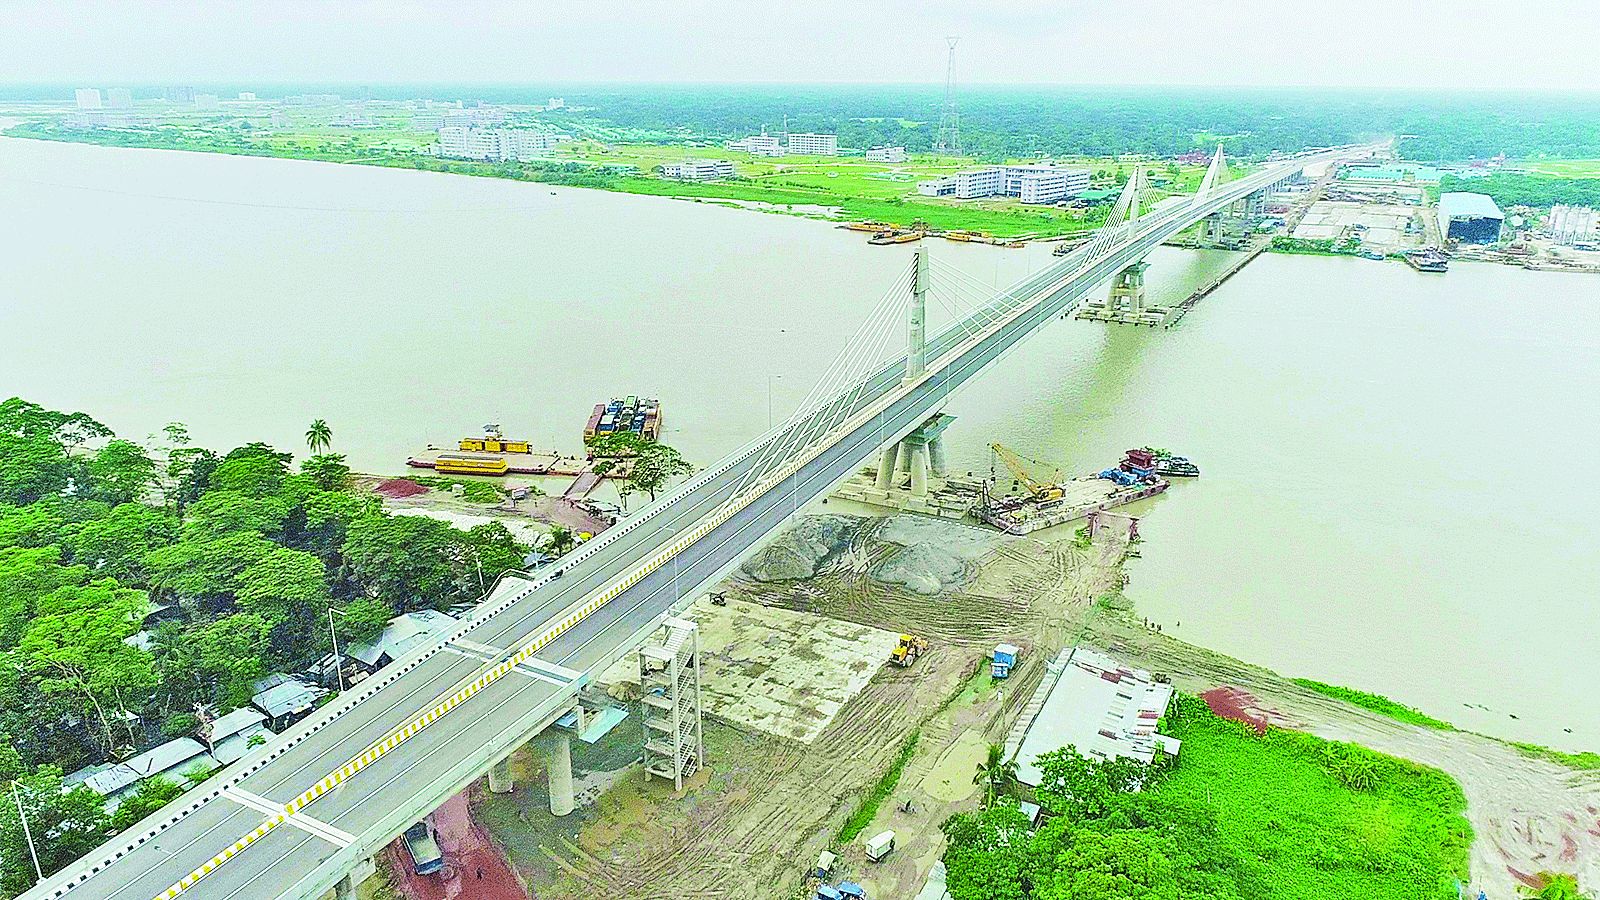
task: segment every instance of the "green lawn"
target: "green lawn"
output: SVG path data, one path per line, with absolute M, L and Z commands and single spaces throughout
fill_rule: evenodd
M 1390 717 L 1396 720 L 1426 727 L 1444 730 L 1455 730 L 1453 725 L 1406 706 L 1381 695 L 1303 678 L 1295 678 L 1294 683 L 1317 692 Z
M 1242 866 L 1241 895 L 1260 898 L 1378 900 L 1386 898 L 1455 898 L 1455 879 L 1466 879 L 1472 831 L 1464 817 L 1465 799 L 1460 787 L 1444 773 L 1354 746 L 1349 750 L 1371 767 L 1371 789 L 1351 788 L 1332 773 L 1341 771 L 1334 754 L 1347 747 L 1301 733 L 1272 727 L 1260 738 L 1249 727 L 1214 716 L 1197 698 L 1179 697 L 1173 730 L 1183 741 L 1178 765 L 1154 791 L 1158 797 L 1209 807 L 1216 815 L 1221 841 Z
M 1528 161 L 1523 163 L 1531 173 L 1573 178 L 1600 178 L 1600 159 L 1580 160 L 1550 160 Z

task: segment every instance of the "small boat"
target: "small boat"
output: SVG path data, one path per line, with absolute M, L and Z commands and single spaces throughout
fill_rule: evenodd
M 1406 262 L 1419 272 L 1440 273 L 1447 271 L 1449 257 L 1441 251 L 1434 249 L 1426 249 L 1405 254 Z
M 1194 463 L 1185 457 L 1176 455 L 1165 449 L 1145 447 L 1144 451 L 1153 457 L 1153 466 L 1156 473 L 1163 477 L 1198 477 L 1200 473 L 1199 467 Z
M 916 231 L 897 232 L 885 231 L 873 235 L 868 240 L 868 244 L 879 245 L 898 244 L 920 240 L 924 236 L 922 232 Z

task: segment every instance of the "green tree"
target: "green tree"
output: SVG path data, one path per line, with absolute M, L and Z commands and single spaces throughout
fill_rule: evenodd
M 62 446 L 50 437 L 10 434 L 0 430 L 0 503 L 23 506 L 45 497 L 64 492 L 70 483 L 72 467 Z
M 545 552 L 554 557 L 560 557 L 571 551 L 577 545 L 576 536 L 572 529 L 560 523 L 552 524 L 543 547 Z
M 673 448 L 657 442 L 644 442 L 632 462 L 629 471 L 628 483 L 635 491 L 647 493 L 653 503 L 656 498 L 657 492 L 673 479 L 692 473 L 694 468 Z
M 169 452 L 166 473 L 169 484 L 167 500 L 180 510 L 199 499 L 210 487 L 211 478 L 221 461 L 215 453 L 205 448 L 177 447 Z
M 340 643 L 341 652 L 350 644 L 371 642 L 377 638 L 394 614 L 392 608 L 378 598 L 362 597 L 351 601 L 340 609 L 340 615 L 335 617 L 335 630 Z
M 253 531 L 267 538 L 280 537 L 292 509 L 291 502 L 274 495 L 259 495 L 237 490 L 214 489 L 189 506 L 185 514 L 184 535 L 186 540 L 212 539 L 240 531 Z
M 70 538 L 69 543 L 74 561 L 87 566 L 97 575 L 112 577 L 125 584 L 145 584 L 147 579 L 143 561 L 151 551 L 175 542 L 179 533 L 179 524 L 176 518 L 162 509 L 135 502 L 127 502 L 113 508 L 106 517 L 81 523 Z
M 104 798 L 81 785 L 63 793 L 61 768 L 43 765 L 32 774 L 17 779 L 17 793 L 39 856 L 40 865 L 46 875 L 53 874 L 103 842 L 108 823 L 104 810 Z M 34 874 L 24 833 L 15 802 L 0 804 L 0 895 L 13 896 L 24 891 L 34 883 Z
M 157 684 L 150 654 L 123 642 L 137 631 L 147 605 L 142 592 L 118 588 L 108 579 L 83 587 L 64 587 L 39 601 L 41 615 L 29 625 L 18 648 L 18 658 L 25 672 L 36 679 L 42 693 L 71 698 L 89 723 L 102 750 L 108 752 L 123 743 L 138 744 L 135 713 L 143 709 Z
M 133 794 L 124 798 L 118 805 L 110 821 L 111 828 L 119 832 L 126 830 L 181 796 L 184 791 L 179 785 L 165 778 L 157 776 L 145 779 L 138 784 Z
M 210 477 L 211 490 L 236 491 L 253 497 L 275 493 L 288 473 L 291 454 L 275 451 L 269 446 L 258 442 L 246 445 L 229 452 L 220 462 Z
M 311 424 L 306 433 L 305 438 L 308 449 L 313 455 L 326 453 L 330 448 L 333 434 L 331 428 L 324 419 L 317 418 Z
M 960 813 L 946 820 L 941 827 L 949 839 L 943 859 L 948 873 L 947 888 L 955 900 L 1020 900 L 1027 896 L 1026 887 L 1027 846 L 1029 822 L 1015 802 L 1001 801 L 990 808 L 976 812 Z
M 1004 746 L 1000 744 L 989 744 L 984 762 L 979 763 L 972 784 L 982 787 L 984 807 L 992 806 L 997 799 L 1008 796 L 1014 791 L 1017 777 L 1018 764 L 1015 758 L 1006 759 Z
M 451 562 L 458 548 L 455 530 L 443 522 L 419 516 L 396 516 L 374 513 L 355 520 L 349 524 L 342 554 L 349 578 L 368 596 L 382 600 L 396 610 L 405 611 L 422 607 L 445 608 L 458 598 L 459 580 Z
M 252 683 L 266 674 L 271 626 L 260 615 L 236 612 L 196 629 L 183 627 L 175 623 L 163 623 L 154 634 L 153 648 L 162 689 L 166 694 L 163 702 L 168 708 L 188 710 L 198 703 L 224 709 L 241 707 L 250 701 Z
M 9 547 L 0 549 L 0 651 L 10 650 L 19 642 L 28 622 L 34 616 L 38 600 L 64 586 L 82 584 L 87 578 L 86 566 L 60 566 L 60 550 L 54 546 L 44 547 Z
M 301 472 L 310 478 L 325 491 L 339 491 L 349 486 L 351 470 L 342 454 L 327 453 L 313 456 L 301 463 Z
M 232 602 L 236 576 L 246 567 L 264 558 L 276 547 L 256 531 L 241 531 L 213 539 L 187 540 L 151 551 L 144 560 L 152 589 L 184 601 L 220 609 Z
M 112 505 L 133 503 L 142 500 L 156 479 L 158 467 L 141 446 L 132 442 L 118 439 L 110 441 L 99 450 L 87 465 L 90 495 Z

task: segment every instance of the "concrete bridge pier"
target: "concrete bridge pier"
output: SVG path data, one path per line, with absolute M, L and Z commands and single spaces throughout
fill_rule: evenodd
M 491 793 L 501 794 L 510 793 L 514 790 L 514 783 L 510 768 L 510 761 L 509 756 L 491 765 L 488 771 L 488 786 Z
M 929 451 L 926 441 L 907 442 L 905 447 L 907 459 L 906 467 L 909 471 L 911 494 L 915 497 L 926 497 L 928 492 L 929 465 Z
M 373 858 L 367 857 L 359 861 L 352 870 L 344 875 L 335 885 L 335 900 L 356 900 L 358 887 L 376 872 L 376 864 Z
M 878 466 L 875 485 L 879 491 L 888 491 L 893 487 L 895 473 L 898 465 L 900 444 L 896 442 L 890 444 L 882 449 Z
M 1144 272 L 1149 268 L 1149 264 L 1141 260 L 1120 271 L 1113 281 L 1108 300 L 1108 306 L 1111 310 L 1136 316 L 1144 311 L 1146 293 Z
M 575 800 L 570 750 L 571 746 L 570 738 L 562 732 L 556 736 L 547 758 L 550 806 L 551 813 L 557 817 L 566 816 L 575 810 Z
M 946 449 L 941 436 L 935 436 L 929 441 L 928 446 L 932 474 L 937 477 L 945 477 L 948 472 Z

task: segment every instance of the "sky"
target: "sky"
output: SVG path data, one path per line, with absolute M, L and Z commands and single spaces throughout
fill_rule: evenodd
M 1600 47 L 1600 0 L 1109 0 L 921 0 L 682 0 L 675 2 L 528 0 L 0 0 L 0 83 L 325 83 L 844 82 L 943 83 L 947 36 L 958 35 L 957 74 L 961 83 L 1226 85 L 1549 90 L 1600 90 L 1594 55 Z

